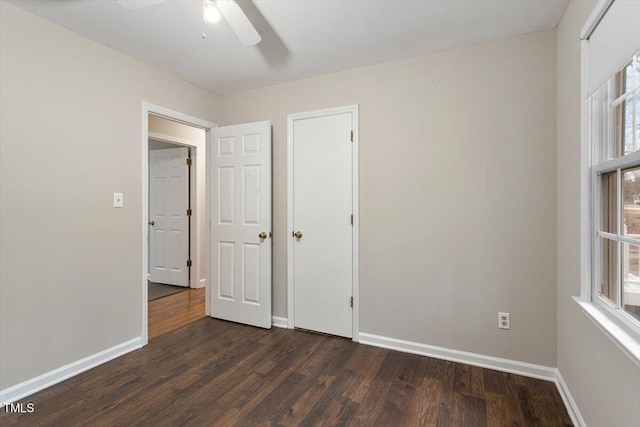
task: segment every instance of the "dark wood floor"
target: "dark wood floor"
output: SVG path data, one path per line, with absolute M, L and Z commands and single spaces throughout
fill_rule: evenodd
M 571 422 L 553 383 L 445 361 L 357 344 L 346 339 L 284 329 L 264 330 L 209 318 L 205 318 L 155 339 L 147 346 L 22 400 L 35 403 L 35 413 L 17 415 L 0 412 L 0 425 L 47 426 L 223 426 L 280 425 L 284 426 L 339 425 L 368 426 L 570 426 Z
M 153 339 L 168 332 L 175 330 L 200 319 L 205 316 L 205 288 L 199 288 L 197 289 L 189 289 L 185 291 L 153 300 L 148 302 L 148 336 L 149 340 Z

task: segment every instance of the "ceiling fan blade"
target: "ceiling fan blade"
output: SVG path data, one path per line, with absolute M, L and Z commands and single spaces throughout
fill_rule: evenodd
M 260 36 L 248 18 L 236 2 L 232 0 L 216 0 L 216 5 L 228 22 L 242 43 L 246 46 L 252 46 L 258 43 L 262 40 Z
M 138 10 L 164 2 L 165 0 L 117 0 L 119 5 L 126 9 L 133 10 Z

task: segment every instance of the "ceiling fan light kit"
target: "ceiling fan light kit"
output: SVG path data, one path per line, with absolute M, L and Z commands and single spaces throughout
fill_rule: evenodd
M 205 22 L 212 23 L 216 23 L 220 21 L 222 15 L 214 2 L 208 0 L 204 0 L 204 8 L 203 15 Z

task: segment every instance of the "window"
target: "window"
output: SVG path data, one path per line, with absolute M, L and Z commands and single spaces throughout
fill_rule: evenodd
M 592 269 L 593 298 L 599 299 L 619 314 L 620 320 L 627 321 L 631 327 L 640 325 L 640 135 L 640 57 L 637 53 L 629 62 L 590 97 L 592 164 L 592 187 L 594 235 Z
M 583 133 L 583 208 L 582 227 L 584 240 L 582 257 L 584 270 L 582 297 L 579 301 L 586 314 L 628 355 L 640 366 L 640 2 L 610 0 L 599 2 L 583 31 L 583 94 L 584 98 Z

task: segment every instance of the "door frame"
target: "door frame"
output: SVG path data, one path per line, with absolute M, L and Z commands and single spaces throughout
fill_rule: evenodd
M 290 114 L 287 117 L 287 326 L 290 330 L 295 328 L 294 310 L 294 294 L 295 290 L 294 275 L 294 250 L 293 223 L 294 219 L 293 204 L 294 199 L 293 174 L 294 168 L 293 159 L 293 144 L 294 140 L 293 129 L 294 122 L 298 120 L 322 117 L 347 113 L 351 113 L 353 134 L 352 149 L 352 210 L 353 216 L 352 239 L 353 250 L 352 259 L 352 294 L 353 298 L 352 321 L 352 340 L 359 343 L 359 189 L 359 155 L 359 129 L 358 104 L 347 106 Z
M 141 227 L 142 233 L 142 252 L 142 269 L 141 279 L 142 299 L 141 303 L 142 309 L 141 330 L 142 346 L 148 345 L 148 287 L 147 283 L 149 270 L 148 261 L 149 208 L 148 204 L 149 194 L 149 158 L 148 154 L 149 146 L 148 115 L 150 114 L 192 126 L 204 129 L 206 133 L 204 148 L 207 166 L 209 162 L 209 136 L 212 128 L 217 128 L 217 124 L 143 101 L 142 106 L 142 130 L 141 134 L 142 156 L 142 190 L 141 194 L 142 220 Z M 208 230 L 204 239 L 205 249 L 204 259 L 206 264 L 205 273 L 205 306 L 206 314 L 209 315 L 210 311 L 209 301 L 210 285 L 209 244 L 210 242 Z M 209 203 L 209 189 L 210 173 L 207 167 L 205 179 L 205 222 L 207 230 L 209 229 L 210 214 Z

